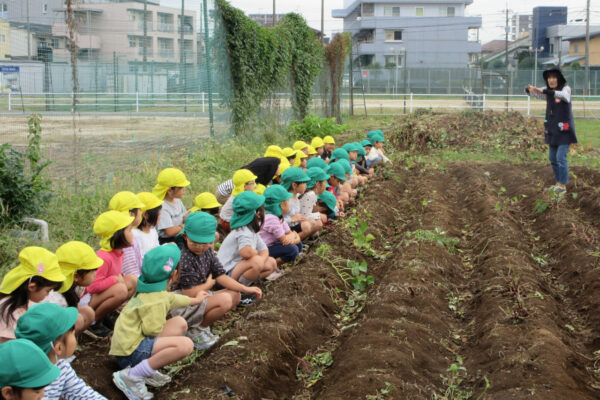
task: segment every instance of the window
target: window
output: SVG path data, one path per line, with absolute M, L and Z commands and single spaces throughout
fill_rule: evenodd
M 579 53 L 579 46 L 578 44 L 574 44 L 574 53 L 577 53 L 575 54 Z
M 416 7 L 415 12 L 415 16 L 420 17 L 424 16 L 424 8 L 422 7 Z
M 551 43 L 549 47 L 550 47 L 549 52 L 552 54 L 554 54 L 554 44 Z
M 131 48 L 137 47 L 137 41 L 136 37 L 132 36 L 128 36 L 129 43 L 129 47 L 133 47 Z
M 447 16 L 450 17 L 454 17 L 455 15 L 455 7 L 447 7 Z
M 385 6 L 384 9 L 384 16 L 389 17 L 395 17 L 400 16 L 400 6 Z
M 5 43 L 5 36 L 4 34 L 0 34 L 0 43 L 3 44 Z
M 0 12 L 7 12 L 7 4 L 5 3 L 0 3 Z
M 363 3 L 362 5 L 361 16 L 374 16 L 374 3 Z
M 43 14 L 47 14 L 48 10 L 48 5 L 49 4 L 46 3 L 42 4 L 42 12 Z
M 60 47 L 60 40 L 57 38 L 52 38 L 51 41 L 51 47 L 55 49 L 61 48 Z
M 402 67 L 402 58 L 403 58 L 401 54 L 397 54 L 393 55 L 386 55 L 384 56 L 385 66 L 386 68 L 401 67 Z
M 402 41 L 402 30 L 385 30 L 385 41 Z

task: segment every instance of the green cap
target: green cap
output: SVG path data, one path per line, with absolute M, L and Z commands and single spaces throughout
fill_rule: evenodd
M 193 241 L 199 243 L 210 243 L 214 242 L 216 237 L 215 234 L 217 227 L 217 222 L 215 217 L 205 212 L 198 211 L 190 214 L 186 219 L 184 227 L 182 231 L 184 233 Z
M 337 205 L 337 200 L 334 194 L 328 191 L 326 191 L 316 197 L 318 198 L 317 199 L 322 201 L 329 208 L 331 212 L 335 212 L 334 211 Z
M 327 169 L 328 165 L 321 157 L 315 157 L 308 160 L 306 166 L 309 169 L 313 167 L 317 167 L 323 169 L 324 171 Z
M 337 159 L 336 163 L 341 164 L 343 168 L 345 173 L 350 175 L 353 173 L 351 164 L 348 160 L 342 159 L 338 160 Z
M 372 144 L 369 139 L 365 139 L 360 142 L 361 146 L 365 147 L 368 146 L 372 146 Z
M 336 162 L 330 164 L 327 171 L 328 174 L 332 175 L 342 181 L 346 181 L 345 171 L 343 165 L 338 162 Z
M 136 291 L 139 293 L 148 293 L 165 291 L 169 277 L 173 273 L 177 266 L 181 257 L 181 253 L 177 245 L 173 243 L 169 243 L 164 245 L 153 248 L 144 255 L 141 274 L 138 279 Z
M 71 329 L 75 324 L 79 314 L 77 308 L 73 307 L 69 307 L 65 308 L 53 303 L 41 303 L 32 306 L 17 320 L 17 324 L 14 333 L 17 338 L 29 340 L 37 345 L 46 354 L 51 350 L 55 341 L 62 335 Z
M 265 189 L 263 195 L 265 199 L 265 209 L 267 213 L 272 214 L 279 217 L 282 215 L 282 211 L 280 203 L 289 199 L 294 195 L 290 194 L 284 187 L 278 184 L 274 184 Z
M 230 220 L 230 228 L 233 229 L 248 225 L 254 218 L 256 210 L 264 204 L 265 200 L 264 196 L 262 196 L 250 191 L 246 191 L 239 194 L 234 198 L 233 207 L 234 214 Z M 290 167 L 289 169 L 294 167 Z
M 61 372 L 59 368 L 51 363 L 48 357 L 37 345 L 26 339 L 16 339 L 0 344 L 0 358 L 4 367 L 0 369 L 0 388 L 8 386 L 23 388 L 37 388 L 46 386 L 58 378 Z
M 381 134 L 377 134 L 379 135 L 373 135 L 370 139 L 371 143 L 374 144 L 377 142 L 385 142 L 384 136 Z
M 336 148 L 332 153 L 332 157 L 331 155 L 330 161 L 333 161 L 337 159 L 344 159 L 349 160 L 349 155 L 347 151 L 343 148 Z
M 316 182 L 321 181 L 325 181 L 329 179 L 330 175 L 326 173 L 323 169 L 316 167 L 311 167 L 313 168 L 309 168 L 306 172 L 307 174 L 311 179 L 307 184 L 307 188 L 313 188 L 316 184 Z
M 281 185 L 288 191 L 292 183 L 297 182 L 309 182 L 310 178 L 301 168 L 297 167 L 290 167 L 284 171 L 284 172 L 281 176 L 282 181 Z
M 383 131 L 379 130 L 372 130 L 374 131 L 369 131 L 367 134 L 367 138 L 370 139 L 372 139 L 373 136 L 377 136 L 380 135 L 383 137 L 384 135 Z

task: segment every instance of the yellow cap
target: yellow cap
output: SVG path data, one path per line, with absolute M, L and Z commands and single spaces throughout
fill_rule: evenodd
M 59 292 L 63 293 L 70 289 L 73 284 L 74 279 L 74 275 L 77 270 L 92 270 L 100 268 L 103 264 L 104 261 L 96 255 L 96 253 L 91 246 L 83 242 L 77 241 L 70 241 L 60 246 L 56 251 L 56 255 L 61 271 L 66 278 Z
M 234 186 L 234 188 L 232 192 L 232 196 L 236 196 L 244 191 L 244 187 L 246 183 L 253 181 L 258 177 L 249 170 L 247 169 L 240 169 L 235 172 L 232 179 Z
M 109 203 L 109 209 L 122 212 L 128 212 L 133 209 L 140 208 L 138 209 L 143 209 L 145 205 L 133 192 L 127 191 L 121 191 L 114 195 L 111 199 Z
M 302 159 L 309 157 L 301 150 L 297 150 L 296 152 L 296 156 L 294 164 L 295 167 L 299 167 L 301 165 Z
M 292 147 L 287 147 L 282 149 L 283 156 L 284 156 L 287 158 L 294 156 L 296 156 L 296 150 L 291 148 Z
M 166 168 L 159 173 L 157 179 L 157 185 L 153 188 L 152 193 L 160 199 L 164 199 L 165 195 L 169 188 L 174 187 L 185 187 L 190 185 L 190 182 L 186 178 L 185 174 L 181 170 L 174 168 Z
M 288 159 L 285 157 L 281 157 L 280 162 L 277 173 L 280 176 L 285 170 L 291 166 Z
M 281 147 L 280 147 L 276 145 L 272 145 L 268 146 L 265 152 L 264 157 L 272 157 L 281 158 L 283 155 Z
M 30 278 L 34 276 L 40 276 L 50 281 L 59 283 L 64 281 L 65 277 L 61 272 L 57 258 L 55 254 L 42 247 L 30 246 L 23 249 L 19 254 L 20 264 L 8 272 L 4 277 L 0 286 L 0 293 L 6 294 L 10 294 Z
M 159 199 L 157 196 L 150 192 L 141 192 L 136 195 L 144 204 L 144 207 L 140 210 L 143 212 L 156 208 L 162 205 L 163 204 L 163 200 Z
M 317 136 L 312 139 L 311 144 L 315 149 L 321 147 L 325 144 L 322 138 Z
M 266 190 L 266 186 L 262 184 L 257 184 L 255 189 L 254 192 L 255 193 L 259 195 L 263 195 L 264 191 Z
M 126 227 L 132 223 L 136 219 L 128 214 L 128 213 L 111 210 L 100 214 L 95 220 L 93 228 L 94 233 L 101 237 L 100 244 L 101 248 L 106 251 L 111 251 L 110 240 L 117 231 Z
M 220 207 L 223 205 L 218 202 L 214 194 L 208 192 L 204 192 L 197 195 L 194 200 L 194 205 L 189 211 L 190 213 L 198 211 L 202 209 L 207 209 Z
M 296 150 L 301 150 L 309 146 L 308 145 L 308 144 L 303 141 L 297 141 L 293 144 L 293 148 Z
M 328 135 L 323 138 L 323 142 L 326 144 L 335 144 L 335 141 L 333 137 Z
M 318 153 L 315 148 L 311 145 L 308 146 L 309 150 L 309 155 L 313 155 L 318 154 Z

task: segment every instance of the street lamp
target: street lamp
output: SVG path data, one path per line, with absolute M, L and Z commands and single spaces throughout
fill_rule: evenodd
M 537 87 L 537 65 L 538 65 L 537 61 L 538 57 L 538 53 L 539 53 L 543 52 L 544 48 L 544 46 L 539 47 L 541 48 L 536 48 L 530 47 L 530 51 L 534 51 L 535 52 L 534 65 L 534 86 Z

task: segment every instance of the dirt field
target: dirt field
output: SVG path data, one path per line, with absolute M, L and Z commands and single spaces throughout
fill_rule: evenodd
M 244 399 L 442 399 L 454 383 L 459 393 L 487 399 L 599 399 L 600 297 L 600 253 L 597 248 L 600 229 L 600 172 L 575 167 L 572 191 L 559 203 L 542 189 L 552 183 L 549 165 L 464 164 L 456 163 L 441 167 L 422 165 L 400 168 L 368 185 L 356 208 L 358 221 L 366 221 L 374 237 L 371 256 L 354 248 L 347 224 L 341 222 L 309 249 L 308 254 L 282 278 L 265 286 L 265 297 L 260 303 L 239 311 L 213 329 L 224 334 L 213 348 L 177 374 L 171 384 L 156 393 L 156 399 L 228 399 L 224 385 Z M 120 398 L 109 377 L 116 366 L 107 355 L 107 342 L 87 343 L 73 365 L 80 375 L 110 399 Z M 366 299 L 348 303 L 349 293 L 333 266 L 344 265 L 347 259 L 365 261 L 376 283 L 368 288 Z M 333 362 L 314 383 L 297 379 L 297 371 L 311 370 L 301 358 L 330 351 Z M 465 369 L 454 374 L 448 369 L 459 356 Z

